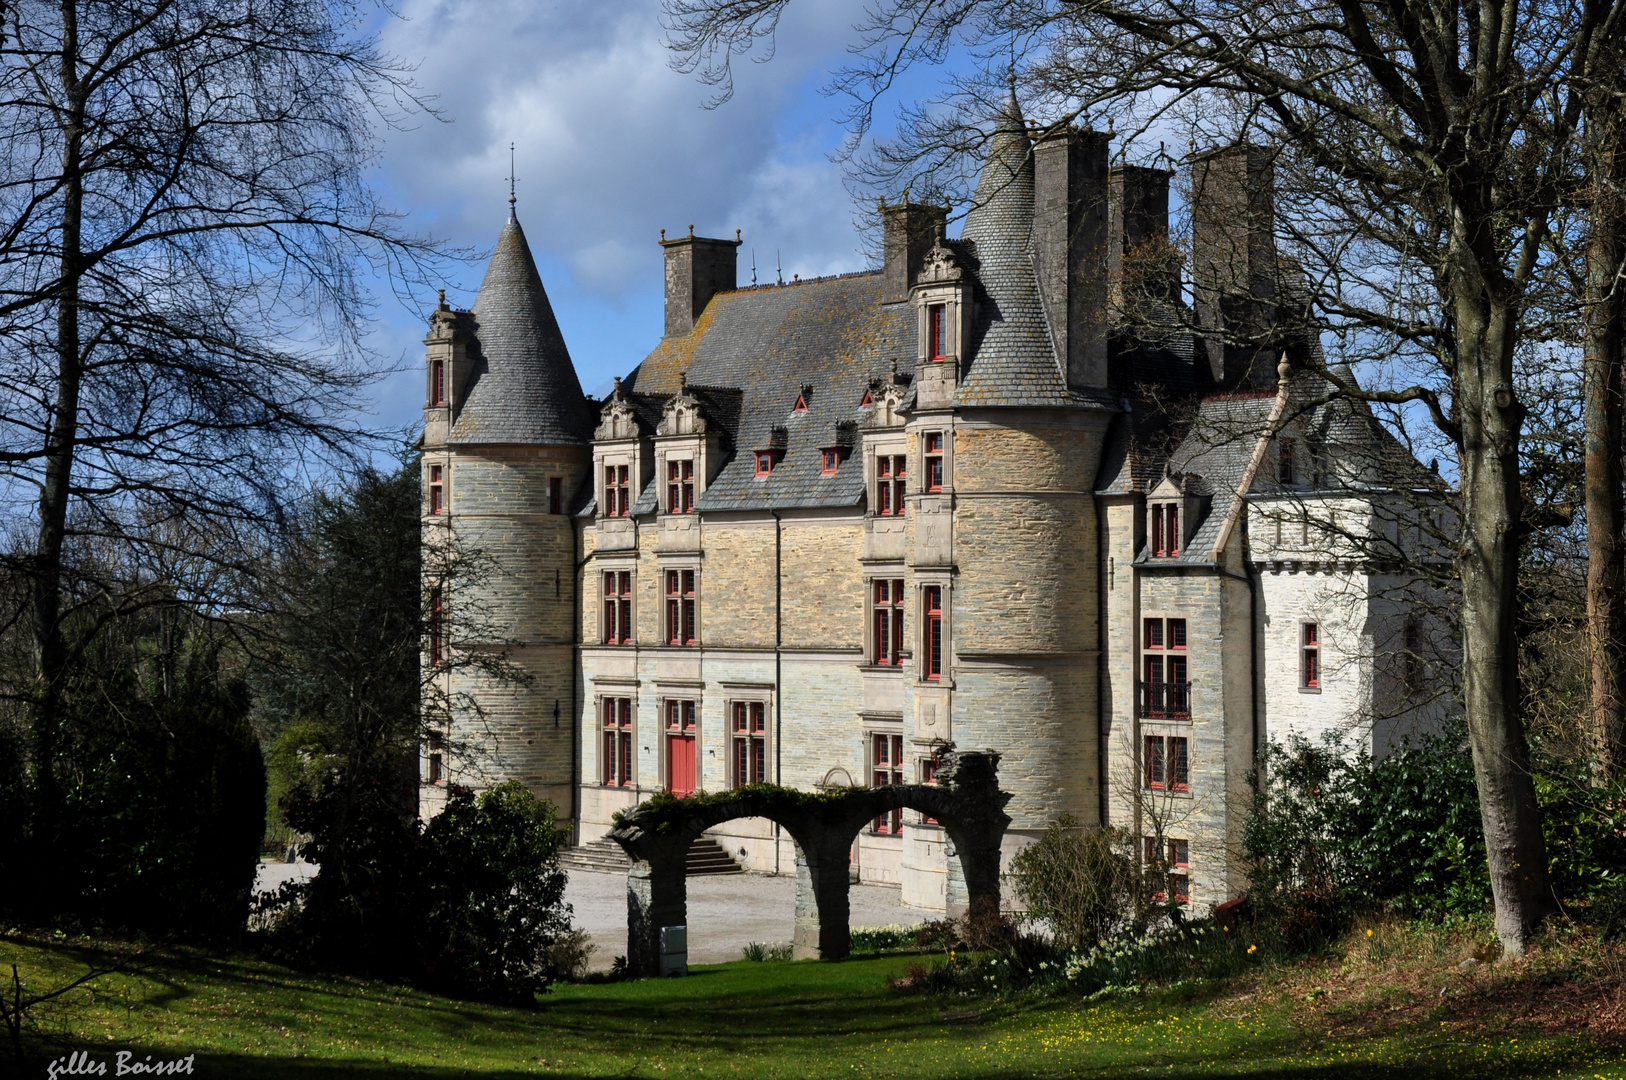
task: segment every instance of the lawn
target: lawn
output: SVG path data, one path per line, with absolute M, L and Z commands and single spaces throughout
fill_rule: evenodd
M 1108 1000 L 993 1001 L 905 995 L 886 989 L 910 958 L 893 957 L 832 963 L 738 963 L 698 968 L 686 979 L 558 987 L 531 1011 L 457 1002 L 386 984 L 311 975 L 252 959 L 173 951 L 141 958 L 139 968 L 106 977 L 45 1007 L 38 1020 L 56 1039 L 28 1047 L 34 1060 L 23 1075 L 44 1077 L 47 1059 L 81 1048 L 113 1070 L 116 1050 L 135 1051 L 134 1061 L 196 1055 L 192 1075 L 201 1077 L 454 1076 L 661 1077 L 868 1077 L 1235 1076 L 1283 1078 L 1393 1076 L 1626 1078 L 1622 1049 L 1578 1035 L 1545 1033 L 1483 1015 L 1469 1026 L 1425 1012 L 1355 1032 L 1348 1017 L 1305 1007 L 1297 992 L 1191 989 Z M 0 973 L 17 964 L 26 989 L 63 981 L 99 954 L 68 941 L 0 937 Z

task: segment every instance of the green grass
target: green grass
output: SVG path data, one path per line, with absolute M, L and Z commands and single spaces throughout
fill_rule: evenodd
M 1626 1077 L 1619 1051 L 1574 1037 L 1543 1038 L 1502 1030 L 1481 1038 L 1423 1024 L 1387 1037 L 1340 1040 L 1315 1032 L 1292 1007 L 1190 990 L 1109 1001 L 1006 1002 L 899 995 L 885 986 L 910 958 L 698 967 L 688 979 L 558 987 L 534 1012 L 457 1002 L 386 984 L 311 975 L 255 960 L 175 952 L 143 959 L 141 969 L 107 977 L 42 1011 L 39 1021 L 61 1041 L 29 1046 L 36 1059 L 22 1075 L 43 1077 L 46 1059 L 79 1048 L 110 1062 L 119 1048 L 164 1058 L 196 1054 L 194 1077 L 458 1076 L 669 1077 L 904 1077 L 961 1078 L 1082 1076 L 1413 1077 Z M 27 988 L 63 982 L 97 954 L 64 942 L 27 941 L 0 937 L 0 973 L 16 962 Z M 971 1024 L 951 1015 L 968 1009 L 978 1014 Z

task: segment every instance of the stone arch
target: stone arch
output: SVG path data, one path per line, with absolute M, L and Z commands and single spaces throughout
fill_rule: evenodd
M 628 968 L 635 977 L 658 972 L 661 927 L 686 925 L 686 865 L 688 849 L 707 828 L 741 817 L 761 817 L 774 821 L 790 834 L 797 848 L 797 907 L 794 952 L 797 957 L 843 958 L 850 952 L 848 855 L 859 832 L 878 815 L 901 808 L 922 812 L 941 822 L 950 839 L 950 914 L 963 910 L 999 910 L 999 845 L 1011 820 L 1003 810 L 1011 795 L 998 789 L 997 772 L 1000 755 L 992 751 L 959 752 L 949 749 L 941 754 L 936 783 L 805 792 L 768 784 L 684 799 L 661 795 L 619 815 L 610 835 L 633 861 L 628 873 Z

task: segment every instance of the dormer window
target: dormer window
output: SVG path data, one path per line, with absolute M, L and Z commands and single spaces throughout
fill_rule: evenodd
M 755 476 L 759 478 L 769 476 L 773 470 L 775 454 L 770 450 L 761 450 L 756 452 L 755 459 Z
M 866 389 L 861 400 L 859 407 L 861 408 L 872 407 L 874 403 L 873 395 L 871 390 Z
M 606 465 L 605 470 L 605 485 L 604 514 L 608 517 L 626 517 L 630 511 L 630 484 L 629 465 Z
M 668 480 L 667 509 L 669 513 L 693 513 L 695 509 L 695 493 L 694 464 L 692 460 L 668 460 Z
M 793 408 L 793 412 L 800 413 L 805 413 L 808 407 L 804 395 L 798 395 Z
M 943 304 L 930 304 L 927 311 L 928 333 L 928 358 L 933 362 L 940 362 L 947 358 L 947 306 Z
M 821 475 L 826 476 L 837 475 L 841 453 L 838 448 L 826 448 L 821 451 L 822 462 L 821 467 Z
M 1154 503 L 1151 508 L 1151 541 L 1150 545 L 1152 557 L 1174 557 L 1180 554 L 1181 540 L 1178 502 Z

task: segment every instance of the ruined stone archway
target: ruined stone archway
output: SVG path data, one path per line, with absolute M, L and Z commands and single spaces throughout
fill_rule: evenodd
M 998 789 L 998 753 L 945 751 L 939 760 L 936 783 L 807 792 L 771 785 L 757 785 L 716 794 L 682 798 L 660 795 L 616 816 L 616 826 L 609 834 L 633 860 L 628 873 L 628 969 L 636 977 L 658 972 L 661 927 L 687 925 L 685 868 L 689 846 L 708 828 L 739 817 L 767 817 L 789 832 L 797 848 L 797 911 L 793 945 L 795 957 L 844 958 L 850 952 L 848 852 L 860 831 L 879 814 L 905 807 L 938 819 L 951 842 L 948 898 L 951 915 L 967 909 L 998 911 L 1000 843 L 1011 820 L 1003 810 L 1011 795 Z

